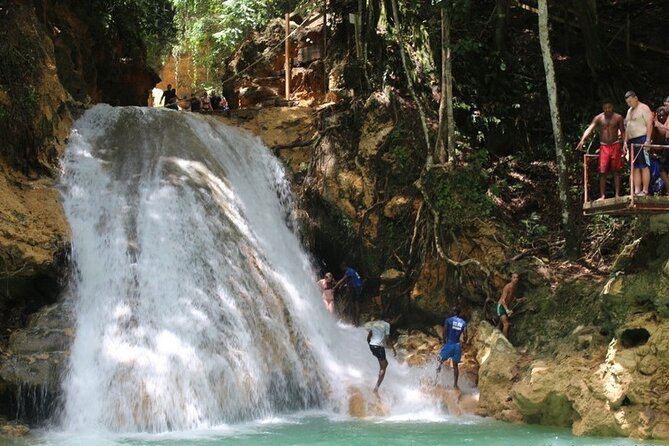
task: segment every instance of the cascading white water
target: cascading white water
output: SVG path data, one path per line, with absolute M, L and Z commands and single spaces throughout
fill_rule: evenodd
M 314 408 L 345 409 L 348 386 L 372 387 L 378 366 L 366 347 L 362 330 L 338 326 L 322 306 L 310 261 L 290 227 L 290 196 L 281 165 L 257 139 L 207 118 L 166 110 L 99 106 L 88 111 L 76 122 L 64 160 L 63 184 L 64 206 L 73 231 L 72 253 L 76 271 L 72 276 L 70 298 L 75 303 L 77 323 L 68 376 L 64 380 L 64 425 L 70 429 L 106 429 L 127 432 L 190 429 Z M 412 411 L 425 406 L 407 369 L 392 364 L 384 385 L 396 404 Z

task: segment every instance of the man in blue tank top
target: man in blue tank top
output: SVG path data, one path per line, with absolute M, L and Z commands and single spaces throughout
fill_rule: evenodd
M 465 343 L 467 342 L 467 324 L 465 320 L 460 317 L 460 308 L 456 306 L 452 308 L 453 316 L 444 321 L 443 334 L 443 346 L 440 355 L 439 365 L 437 369 L 437 374 L 441 371 L 442 363 L 450 358 L 452 359 L 454 375 L 454 388 L 458 389 L 458 380 L 459 374 L 458 365 L 461 359 L 462 352 L 460 340 L 462 335 Z
M 348 266 L 346 262 L 342 262 L 340 266 L 344 275 L 337 283 L 334 287 L 334 291 L 344 285 L 348 285 L 349 287 L 351 299 L 353 300 L 353 313 L 352 318 L 355 325 L 359 325 L 360 305 L 362 298 L 362 293 L 363 281 L 356 270 Z

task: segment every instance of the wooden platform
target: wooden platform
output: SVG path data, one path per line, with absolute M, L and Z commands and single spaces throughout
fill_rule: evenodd
M 597 215 L 601 214 L 616 215 L 629 215 L 646 214 L 669 213 L 669 196 L 635 196 L 633 201 L 631 196 L 624 196 L 617 198 L 610 198 L 599 201 L 592 201 L 583 203 L 583 209 L 584 215 Z

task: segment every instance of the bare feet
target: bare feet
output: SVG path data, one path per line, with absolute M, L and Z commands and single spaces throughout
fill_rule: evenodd
M 375 387 L 373 391 L 373 394 L 378 398 L 379 398 L 378 387 Z
M 594 201 L 599 202 L 605 200 L 605 196 L 600 196 L 599 198 Z

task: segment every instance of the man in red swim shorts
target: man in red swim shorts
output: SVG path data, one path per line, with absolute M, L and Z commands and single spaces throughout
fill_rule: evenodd
M 614 177 L 615 197 L 619 197 L 621 185 L 620 172 L 623 166 L 622 140 L 624 140 L 624 118 L 619 114 L 614 112 L 614 106 L 611 100 L 604 100 L 602 103 L 603 112 L 594 117 L 591 123 L 584 133 L 577 147 L 578 150 L 582 150 L 585 142 L 595 129 L 599 130 L 600 138 L 599 165 L 599 180 L 600 196 L 598 200 L 605 200 L 606 180 L 606 174 L 613 171 Z

